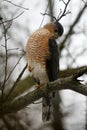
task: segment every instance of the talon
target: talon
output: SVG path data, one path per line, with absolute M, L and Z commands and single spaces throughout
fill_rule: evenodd
M 45 83 L 41 83 L 43 84 L 37 85 L 36 84 L 35 88 L 38 89 L 42 87 L 44 84 L 45 86 Z
M 31 66 L 28 66 L 28 69 L 31 73 L 34 68 L 31 68 Z

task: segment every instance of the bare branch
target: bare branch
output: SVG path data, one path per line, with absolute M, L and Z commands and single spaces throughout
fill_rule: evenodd
M 48 13 L 41 13 L 42 15 L 46 15 L 51 16 L 55 21 L 56 19 L 56 17 Z
M 49 5 L 49 1 L 45 10 L 45 13 L 44 14 L 46 13 Z M 45 15 L 44 16 L 41 22 L 40 27 L 41 27 L 45 17 Z M 43 14 L 42 12 L 41 14 Z
M 10 48 L 12 49 L 8 49 L 8 51 L 19 50 L 19 48 Z
M 8 59 L 12 57 L 16 57 L 14 58 L 20 57 L 20 55 L 23 55 L 25 54 L 25 51 L 23 50 L 19 50 L 20 52 L 20 54 L 19 56 L 18 53 L 11 51 L 13 52 L 9 52 L 12 50 L 16 51 L 15 50 L 16 48 L 12 49 L 8 49 L 8 53 L 9 51 L 8 56 Z M 0 58 L 3 57 L 4 59 L 5 55 L 4 53 L 0 53 Z M 4 47 L 4 46 L 3 45 L 3 47 Z
M 24 73 L 27 67 L 27 64 L 26 64 L 23 69 L 14 83 L 12 87 L 6 97 L 4 101 L 8 101 L 7 100 L 14 89 L 17 84 L 20 80 Z
M 86 0 L 82 0 L 83 3 L 87 5 L 87 0 L 85 1 Z
M 29 92 L 23 96 L 19 97 L 12 101 L 6 103 L 6 101 L 4 105 L 3 103 L 3 107 L 2 109 L 0 105 L 0 115 L 3 114 L 15 112 L 21 109 L 22 109 L 28 105 L 34 102 L 42 97 L 43 97 L 48 93 L 50 93 L 55 90 L 69 89 L 77 92 L 86 96 L 87 96 L 87 85 L 84 85 L 80 83 L 77 79 L 79 77 L 86 73 L 87 73 L 87 65 L 86 67 L 80 70 L 75 74 L 69 77 L 63 78 L 56 80 L 53 82 L 51 82 L 42 86 L 38 89 L 33 90 L 35 91 Z
M 6 80 L 6 82 L 7 82 L 14 70 L 16 68 L 23 56 L 21 56 L 15 65 L 10 72 Z
M 69 30 L 64 39 L 60 45 L 59 47 L 60 53 L 64 47 L 65 43 L 66 42 L 68 38 L 71 34 L 73 30 L 73 29 L 75 26 L 79 21 L 87 6 L 86 4 L 85 4 L 81 11 L 80 11 L 72 25 L 71 25 Z
M 27 10 L 29 10 L 29 8 L 26 8 L 20 5 L 15 4 L 12 2 L 8 0 L 2 0 L 5 1 L 17 7 Z
M 79 66 L 81 67 L 73 68 L 68 68 L 64 70 L 61 70 L 59 73 L 60 78 L 69 77 L 71 75 L 77 74 L 76 73 L 80 70 L 84 70 L 82 69 L 86 68 L 86 66 Z M 86 72 L 86 74 L 87 74 L 87 73 Z
M 70 13 L 72 13 L 68 10 L 67 12 L 67 8 L 71 0 L 68 0 L 66 4 L 64 1 L 64 0 L 61 1 L 64 3 L 65 7 L 61 15 L 59 17 L 58 15 L 57 21 L 58 21 L 63 17 Z
M 87 67 L 82 68 L 84 69 L 78 70 L 78 72 L 77 73 L 73 75 L 73 79 L 75 79 L 75 80 L 79 77 L 86 73 L 87 73 Z
M 24 12 L 23 10 L 22 12 L 15 17 L 9 20 L 4 21 L 0 22 L 0 24 L 6 23 L 14 20 L 21 16 Z
M 5 49 L 5 69 L 4 76 L 4 80 L 1 87 L 2 91 L 1 89 L 2 95 L 2 99 L 3 101 L 4 91 L 6 83 L 8 80 L 14 69 L 13 67 L 13 69 L 10 73 L 10 76 L 9 74 L 7 78 L 7 74 L 8 60 L 8 53 L 7 40 L 8 40 L 7 36 L 7 32 L 11 25 L 12 25 L 12 21 L 16 19 L 21 15 L 25 12 L 20 13 L 18 16 L 17 16 L 12 19 L 5 21 L 4 22 L 2 18 L 0 21 L 4 31 L 3 33 L 4 35 L 4 45 L 2 45 Z M 7 27 L 5 23 L 8 22 L 9 24 Z
M 8 28 L 5 27 L 4 23 L 2 23 L 4 32 L 3 31 L 4 35 L 4 42 L 5 46 L 4 44 L 5 52 L 5 66 L 4 79 L 2 86 L 1 85 L 2 91 L 2 98 L 3 100 L 3 95 L 6 82 L 7 74 L 7 63 L 8 59 L 7 46 L 7 32 Z M 1 22 L 2 22 L 2 21 L 1 20 Z
M 67 8 L 71 0 L 67 0 L 69 1 L 66 3 L 62 0 L 63 4 L 64 2 L 65 7 L 62 13 L 61 9 L 60 12 L 57 18 L 51 14 L 47 13 L 46 13 L 48 6 L 47 7 L 45 11 L 45 13 L 40 13 L 45 16 L 46 15 L 50 16 L 50 17 L 56 21 L 58 21 L 63 17 L 70 13 L 72 13 L 68 10 L 67 12 Z M 44 16 L 43 19 L 44 21 Z M 48 4 L 49 6 L 49 3 Z M 42 20 L 42 22 L 43 22 L 43 21 Z M 41 24 L 42 24 L 42 23 L 41 22 Z
M 63 0 L 58 0 L 61 1 L 66 5 L 65 1 Z

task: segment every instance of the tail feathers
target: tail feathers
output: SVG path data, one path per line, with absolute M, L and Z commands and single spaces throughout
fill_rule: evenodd
M 52 97 L 52 94 L 50 94 L 45 97 L 43 97 L 42 102 L 42 119 L 45 123 L 45 121 L 49 121 L 51 118 L 53 109 L 52 111 L 53 107 L 52 109 L 52 99 L 51 101 Z

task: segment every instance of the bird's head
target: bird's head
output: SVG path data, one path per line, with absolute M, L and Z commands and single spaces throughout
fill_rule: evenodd
M 62 25 L 57 21 L 56 22 L 52 22 L 45 25 L 44 24 L 44 28 L 48 29 L 52 34 L 54 39 L 56 39 L 62 35 L 64 30 Z

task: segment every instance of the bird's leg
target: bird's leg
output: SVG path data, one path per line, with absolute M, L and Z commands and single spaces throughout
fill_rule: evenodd
M 45 83 L 41 83 L 43 84 L 37 85 L 36 84 L 35 88 L 38 89 L 42 87 L 44 84 L 45 86 Z
M 44 84 L 45 86 L 45 83 L 40 83 L 40 81 L 38 77 L 34 77 L 34 79 L 37 84 L 35 87 L 37 89 L 41 88 Z
M 31 73 L 34 68 L 32 68 L 32 67 L 28 65 L 28 69 Z

